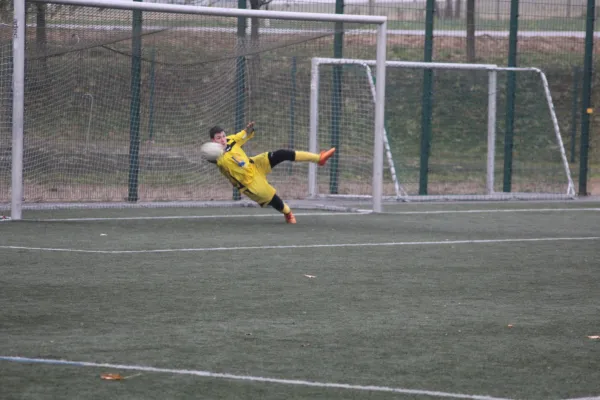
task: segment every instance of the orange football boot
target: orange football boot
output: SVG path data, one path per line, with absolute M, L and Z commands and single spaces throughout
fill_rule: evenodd
M 296 220 L 292 212 L 291 211 L 287 214 L 284 214 L 285 219 L 287 224 L 296 224 Z
M 332 148 L 326 151 L 321 151 L 320 154 L 320 158 L 318 162 L 318 165 L 321 166 L 325 165 L 328 159 L 332 157 L 336 149 L 334 148 Z

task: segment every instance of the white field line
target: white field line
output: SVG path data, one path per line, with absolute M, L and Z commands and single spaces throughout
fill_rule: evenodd
M 420 214 L 450 214 L 473 213 L 510 213 L 529 212 L 533 213 L 538 212 L 569 212 L 574 211 L 578 212 L 585 211 L 591 211 L 596 212 L 600 211 L 600 208 L 539 208 L 535 209 L 495 209 L 455 210 L 440 210 L 418 211 L 393 211 L 385 212 L 385 214 L 403 215 Z
M 0 249 L 58 252 L 89 253 L 106 254 L 127 254 L 150 253 L 204 252 L 233 251 L 271 250 L 296 249 L 325 248 L 373 247 L 409 246 L 430 245 L 450 245 L 473 244 L 519 243 L 530 242 L 546 242 L 569 241 L 587 241 L 600 240 L 600 237 L 550 237 L 546 238 L 520 238 L 477 240 L 456 240 L 434 241 L 396 242 L 370 243 L 315 244 L 293 245 L 242 246 L 238 247 L 212 247 L 168 249 L 123 250 L 92 250 L 68 248 L 50 248 L 21 246 L 1 245 Z
M 366 386 L 342 383 L 334 383 L 299 380 L 272 378 L 247 375 L 237 375 L 225 373 L 217 373 L 208 371 L 181 369 L 160 368 L 145 366 L 112 364 L 52 359 L 0 356 L 0 360 L 27 363 L 36 363 L 56 365 L 65 365 L 83 367 L 87 367 L 108 368 L 120 370 L 128 370 L 145 372 L 164 373 L 205 377 L 221 379 L 237 380 L 251 382 L 273 383 L 276 384 L 351 390 L 359 391 L 386 392 L 447 398 L 478 400 L 510 400 L 495 397 L 454 393 L 448 393 L 436 391 L 420 390 L 380 386 L 370 385 Z
M 27 219 L 27 221 L 42 222 L 78 222 L 132 220 L 165 220 L 208 219 L 231 218 L 281 218 L 281 214 L 273 212 L 268 214 L 233 214 L 217 215 L 179 216 L 148 216 L 126 217 L 97 217 L 63 218 Z M 584 212 L 586 211 L 599 212 L 600 208 L 538 208 L 536 209 L 486 209 L 464 210 L 434 210 L 412 211 L 393 211 L 385 212 L 382 214 L 401 215 L 420 215 L 453 214 L 490 213 L 551 212 Z M 297 216 L 356 216 L 370 214 L 371 210 L 359 210 L 359 212 L 335 212 L 293 213 Z
M 600 400 L 600 396 L 595 396 L 593 397 L 584 397 L 576 398 L 564 399 L 567 400 Z
M 27 219 L 27 221 L 38 222 L 75 222 L 108 221 L 131 220 L 166 220 L 207 219 L 232 218 L 273 218 L 271 217 L 283 218 L 281 214 L 274 212 L 267 214 L 224 214 L 220 215 L 216 214 L 212 215 L 182 216 L 148 216 L 126 217 L 93 217 L 71 218 L 58 218 L 36 219 Z M 323 216 L 346 215 L 352 215 L 356 216 L 364 214 L 359 212 L 317 212 L 315 213 L 294 213 L 295 216 Z

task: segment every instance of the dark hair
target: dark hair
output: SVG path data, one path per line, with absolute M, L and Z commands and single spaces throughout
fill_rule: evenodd
M 220 126 L 215 126 L 211 128 L 209 132 L 211 140 L 212 139 L 214 139 L 215 135 L 224 131 Z

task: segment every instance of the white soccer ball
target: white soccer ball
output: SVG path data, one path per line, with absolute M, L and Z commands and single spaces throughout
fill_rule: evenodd
M 214 142 L 208 142 L 201 145 L 200 152 L 203 158 L 210 161 L 216 161 L 223 153 L 223 147 L 221 144 Z

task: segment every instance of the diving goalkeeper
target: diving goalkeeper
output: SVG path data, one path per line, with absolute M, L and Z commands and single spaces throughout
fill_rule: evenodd
M 312 162 L 322 166 L 335 153 L 335 147 L 318 154 L 304 151 L 284 150 L 279 150 L 259 154 L 253 157 L 248 157 L 242 148 L 245 143 L 254 136 L 254 122 L 249 122 L 245 129 L 233 135 L 226 136 L 225 130 L 218 126 L 211 128 L 209 134 L 212 141 L 221 144 L 224 148 L 224 154 L 216 160 L 216 164 L 222 174 L 243 194 L 257 203 L 262 207 L 271 206 L 284 215 L 287 223 L 295 224 L 296 220 L 289 206 L 276 194 L 276 190 L 271 186 L 266 177 L 276 165 L 284 161 Z

